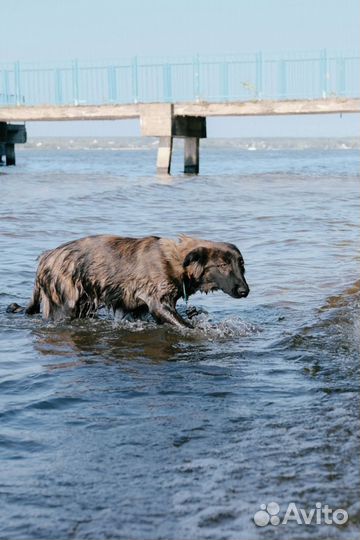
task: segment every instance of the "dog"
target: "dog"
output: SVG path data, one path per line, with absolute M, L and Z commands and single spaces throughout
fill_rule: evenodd
M 153 236 L 134 238 L 105 235 L 90 236 L 66 243 L 41 255 L 36 275 L 32 298 L 25 312 L 29 315 L 40 313 L 40 306 L 45 319 L 81 318 L 93 316 L 100 307 L 112 309 L 117 319 L 135 319 L 149 313 L 160 323 L 167 323 L 180 327 L 192 327 L 191 322 L 181 316 L 176 309 L 176 304 L 180 297 L 185 299 L 198 291 L 207 293 L 220 290 L 234 298 L 248 297 L 249 287 L 245 279 L 244 260 L 238 248 L 233 244 L 199 239 L 184 235 L 175 240 Z

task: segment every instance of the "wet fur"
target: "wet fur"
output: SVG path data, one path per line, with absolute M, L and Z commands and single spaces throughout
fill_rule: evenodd
M 198 291 L 205 292 L 220 289 L 234 297 L 247 296 L 249 289 L 245 281 L 242 256 L 235 245 L 198 239 L 182 235 L 178 241 L 154 236 L 139 238 L 130 238 L 105 235 L 87 237 L 64 244 L 43 254 L 40 258 L 36 276 L 32 299 L 25 312 L 30 315 L 40 312 L 41 305 L 44 319 L 80 318 L 94 315 L 100 307 L 105 306 L 122 318 L 135 318 L 149 311 L 158 322 L 167 322 L 175 325 L 191 327 L 191 323 L 180 316 L 175 307 L 178 299 L 184 295 L 184 286 L 187 297 Z

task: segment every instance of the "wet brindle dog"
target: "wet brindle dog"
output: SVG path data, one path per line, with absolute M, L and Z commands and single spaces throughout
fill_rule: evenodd
M 178 240 L 174 240 L 152 236 L 141 238 L 132 238 L 104 235 L 97 235 L 69 242 L 44 253 L 40 258 L 31 302 L 25 310 L 28 315 L 39 313 L 41 305 L 44 319 L 82 318 L 94 315 L 99 308 L 104 306 L 113 310 L 114 314 L 122 319 L 135 319 L 149 312 L 157 321 L 183 327 L 193 326 L 176 311 L 176 304 L 179 298 L 186 298 L 198 291 L 207 293 L 213 291 L 220 290 L 234 298 L 244 298 L 250 293 L 246 280 L 243 257 L 234 244 L 203 240 L 187 236 L 180 236 Z

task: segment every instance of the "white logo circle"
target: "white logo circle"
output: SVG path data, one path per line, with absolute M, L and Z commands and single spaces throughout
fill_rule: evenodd
M 260 527 L 263 527 L 267 525 L 270 521 L 270 517 L 268 513 L 269 512 L 263 511 L 265 510 L 260 510 L 255 513 L 254 518 L 253 518 L 256 525 Z
M 280 524 L 280 518 L 277 516 L 272 516 L 270 519 L 270 523 L 275 526 L 276 526 Z
M 333 512 L 332 517 L 333 520 L 336 525 L 340 525 L 345 524 L 348 520 L 348 514 L 346 510 L 342 509 L 338 509 Z M 342 517 L 339 517 L 339 513 L 340 515 Z
M 270 502 L 267 506 L 267 510 L 269 514 L 273 516 L 279 513 L 280 509 L 278 503 L 274 502 Z

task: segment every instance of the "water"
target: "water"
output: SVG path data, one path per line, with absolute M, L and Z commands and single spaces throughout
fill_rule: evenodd
M 172 179 L 153 176 L 156 152 L 153 140 L 70 140 L 35 141 L 18 152 L 18 167 L 0 169 L 1 262 L 0 315 L 2 360 L 0 366 L 0 437 L 1 471 L 0 537 L 8 539 L 129 538 L 158 539 L 358 538 L 360 516 L 357 424 L 358 404 L 359 301 L 358 244 L 359 153 L 353 141 L 292 141 L 292 148 L 280 141 L 215 141 L 202 145 L 202 174 L 194 178 L 175 173 L 181 169 L 181 151 L 176 149 Z M 148 322 L 120 325 L 103 313 L 98 320 L 57 324 L 4 312 L 10 302 L 26 303 L 30 295 L 39 252 L 84 235 L 102 233 L 173 236 L 181 232 L 236 243 L 243 253 L 251 292 L 246 300 L 234 300 L 221 293 L 191 297 L 191 303 L 208 311 L 197 318 L 195 330 L 184 333 Z M 349 511 L 347 525 L 299 525 L 295 522 L 257 527 L 252 520 L 261 503 L 278 502 L 281 519 L 290 501 L 309 511 L 318 502 Z

